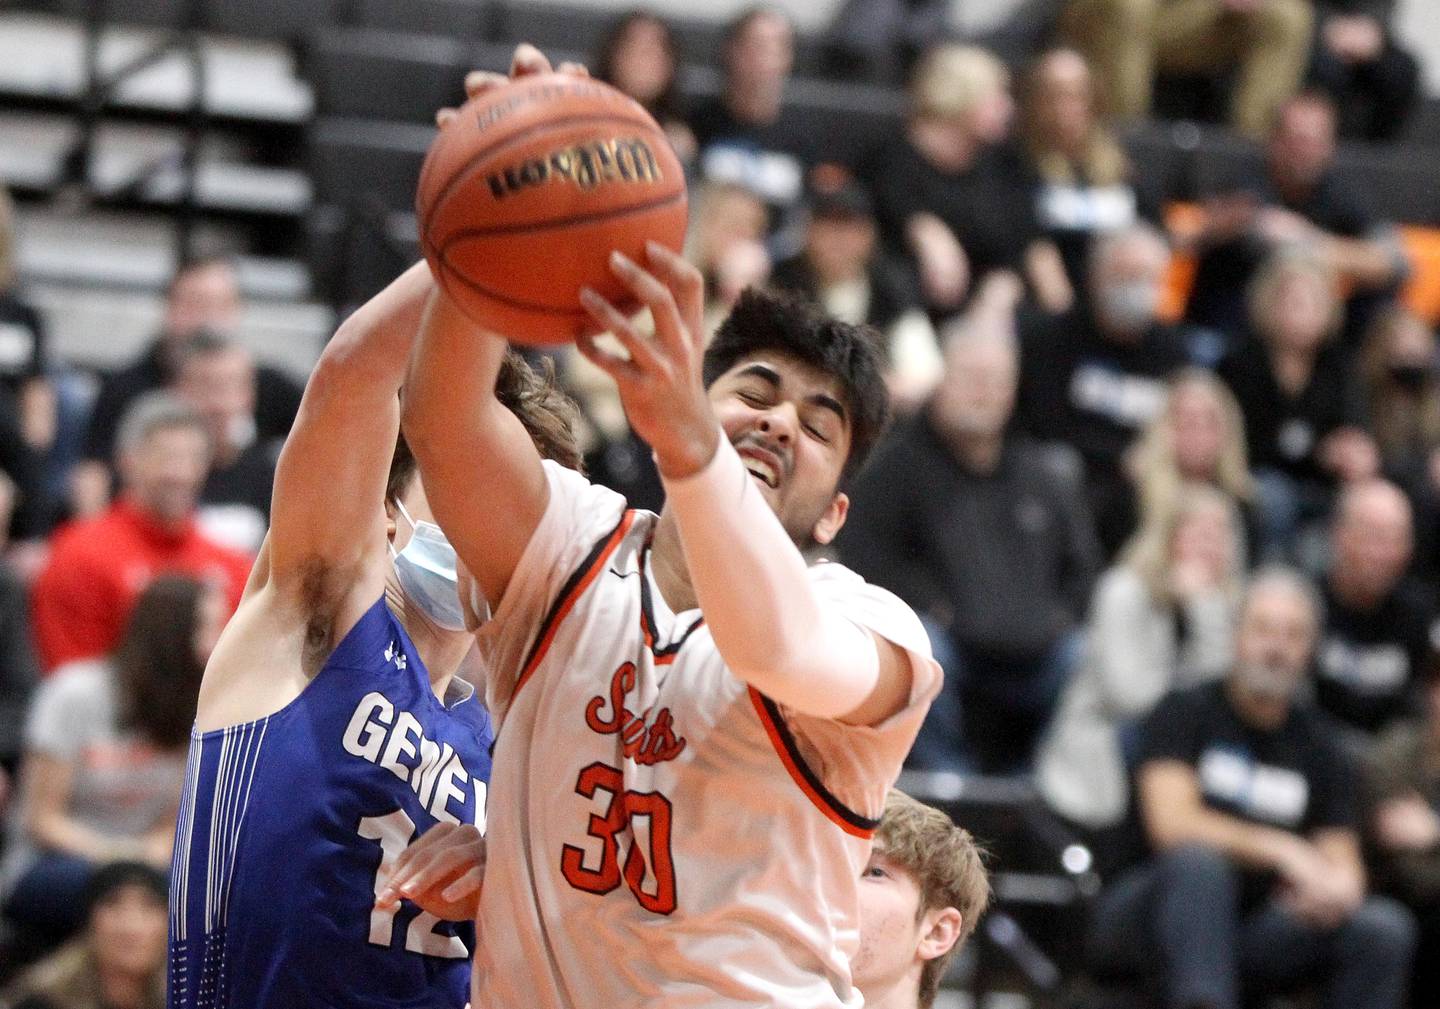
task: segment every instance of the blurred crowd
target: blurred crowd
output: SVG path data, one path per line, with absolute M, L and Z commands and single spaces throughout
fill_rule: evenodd
M 851 517 L 835 547 L 837 557 L 920 612 L 948 678 L 910 758 L 914 768 L 1027 778 L 1094 852 L 1105 880 L 1084 959 L 1097 983 L 1159 994 L 1166 1006 L 1223 1008 L 1308 984 L 1333 1007 L 1440 1006 L 1440 360 L 1435 325 L 1399 297 L 1411 269 L 1395 222 L 1380 218 L 1335 155 L 1340 141 L 1393 142 L 1419 98 L 1419 66 L 1392 34 L 1390 0 L 1066 0 L 1049 43 L 1015 66 L 978 46 L 940 40 L 940 3 L 856 0 L 843 5 L 825 55 L 830 72 L 907 81 L 905 122 L 845 164 L 827 154 L 827 136 L 786 100 L 795 58 L 795 27 L 777 8 L 748 9 L 725 34 L 722 90 L 700 104 L 679 98 L 680 43 L 662 18 L 640 11 L 621 17 L 591 66 L 654 113 L 691 173 L 692 219 L 687 252 L 707 279 L 707 323 L 716 325 L 748 285 L 773 285 L 814 299 L 839 318 L 872 324 L 886 351 L 896 422 L 869 469 L 851 481 Z M 234 265 L 223 258 L 189 260 L 175 272 L 159 332 L 137 360 L 91 379 L 48 354 L 44 322 L 16 284 L 10 207 L 0 202 L 0 907 L 0 939 L 14 963 L 40 961 L 11 981 L 0 1005 L 132 1009 L 157 1005 L 170 844 L 198 680 L 265 532 L 277 451 L 299 407 L 300 384 L 258 360 L 236 334 L 243 305 Z M 1127 130 L 1158 111 L 1161 98 L 1216 117 L 1262 150 L 1254 174 L 1215 182 L 1178 230 L 1164 182 L 1126 151 Z M 661 486 L 608 381 L 576 355 L 556 359 L 585 419 L 588 471 L 642 507 L 659 507 Z M 1194 274 L 1177 287 L 1179 258 Z

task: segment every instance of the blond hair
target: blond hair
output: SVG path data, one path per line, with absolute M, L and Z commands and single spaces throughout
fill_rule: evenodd
M 1145 586 L 1152 599 L 1160 603 L 1171 601 L 1170 573 L 1171 551 L 1176 535 L 1183 524 L 1192 517 L 1208 509 L 1215 509 L 1225 516 L 1231 542 L 1230 556 L 1220 589 L 1232 602 L 1238 599 L 1242 588 L 1245 566 L 1243 542 L 1244 538 L 1239 511 L 1233 499 L 1211 484 L 1181 484 L 1181 492 L 1174 507 L 1144 523 L 1121 551 L 1119 563 L 1135 572 Z
M 1401 305 L 1396 305 L 1380 314 L 1369 327 L 1361 354 L 1360 365 L 1372 430 L 1383 452 L 1388 456 L 1428 449 L 1440 443 L 1440 382 L 1432 377 L 1418 403 L 1412 404 L 1408 397 L 1396 396 L 1389 377 L 1389 345 L 1396 332 L 1406 325 L 1418 325 L 1430 336 L 1433 350 L 1434 336 L 1425 321 Z
M 916 67 L 911 84 L 911 113 L 918 118 L 949 119 L 965 115 L 988 95 L 1007 86 L 1010 75 L 1004 64 L 990 52 L 977 46 L 942 44 L 927 51 Z
M 1185 491 L 1185 478 L 1181 475 L 1175 456 L 1173 437 L 1173 405 L 1181 388 L 1199 389 L 1213 399 L 1219 407 L 1226 430 L 1211 483 L 1237 502 L 1249 503 L 1254 495 L 1253 480 L 1249 470 L 1243 414 L 1232 392 L 1212 373 L 1200 367 L 1188 367 L 1179 371 L 1171 380 L 1165 408 L 1145 429 L 1129 459 L 1137 487 L 1141 526 L 1164 522 L 1175 510 Z
M 974 930 L 992 895 L 982 853 L 969 832 L 955 824 L 945 812 L 919 802 L 895 788 L 888 793 L 882 817 L 875 836 L 874 851 L 893 861 L 913 877 L 921 895 L 916 919 L 933 910 L 954 907 L 961 915 L 960 934 L 951 949 L 926 963 L 920 976 L 919 1009 L 928 1009 L 933 1003 L 942 977 L 958 949 Z
M 1039 105 L 1045 89 L 1046 70 L 1056 58 L 1072 55 L 1083 62 L 1085 58 L 1074 49 L 1059 47 L 1043 53 L 1032 62 L 1024 80 L 1020 120 L 1027 149 L 1041 178 L 1048 182 L 1067 185 L 1083 181 L 1093 186 L 1110 186 L 1127 182 L 1130 175 L 1129 161 L 1113 131 L 1092 113 L 1092 123 L 1084 141 L 1078 166 L 1062 151 L 1055 148 L 1040 127 Z
M 1280 290 L 1287 281 L 1297 277 L 1308 277 L 1316 282 L 1331 303 L 1323 341 L 1331 340 L 1338 332 L 1343 321 L 1344 306 L 1338 292 L 1339 279 L 1337 273 L 1324 259 L 1305 247 L 1294 245 L 1279 249 L 1266 259 L 1250 284 L 1247 294 L 1247 307 L 1252 325 L 1258 335 L 1267 342 L 1271 339 L 1271 320 Z

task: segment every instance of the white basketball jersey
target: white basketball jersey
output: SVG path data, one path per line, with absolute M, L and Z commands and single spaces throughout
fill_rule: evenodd
M 697 609 L 675 615 L 667 608 L 650 573 L 649 542 L 658 517 L 625 509 L 623 498 L 547 461 L 551 503 L 479 642 L 491 671 L 487 701 L 499 728 L 490 789 L 489 855 L 479 917 L 474 982 L 475 1009 L 615 1009 L 750 1006 L 826 1009 L 861 1005 L 848 966 L 858 944 L 857 886 L 884 801 L 941 680 L 917 617 L 899 600 L 834 563 L 814 566 L 810 577 L 824 604 L 908 650 L 915 671 L 908 706 L 875 728 L 789 714 L 728 672 Z

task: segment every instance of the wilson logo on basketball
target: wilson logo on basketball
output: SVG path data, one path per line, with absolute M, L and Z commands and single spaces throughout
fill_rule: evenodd
M 495 198 L 500 199 L 525 189 L 557 181 L 570 183 L 583 190 L 590 190 L 604 182 L 651 183 L 662 180 L 662 172 L 649 144 L 641 138 L 617 138 L 574 145 L 555 152 L 546 157 L 529 159 L 520 164 L 502 169 L 488 176 L 488 185 Z

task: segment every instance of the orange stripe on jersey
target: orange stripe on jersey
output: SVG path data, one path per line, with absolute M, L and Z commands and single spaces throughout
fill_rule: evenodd
M 626 510 L 615 530 L 592 551 L 567 582 L 541 627 L 541 632 L 517 680 L 514 690 L 516 696 L 546 655 L 561 624 L 579 598 L 603 569 L 605 564 L 629 531 L 636 517 L 635 510 Z
M 880 821 L 861 816 L 839 802 L 814 775 L 799 753 L 795 741 L 773 701 L 750 686 L 748 692 L 761 722 L 774 748 L 791 777 L 813 804 L 829 819 L 848 834 L 867 840 L 872 839 Z

